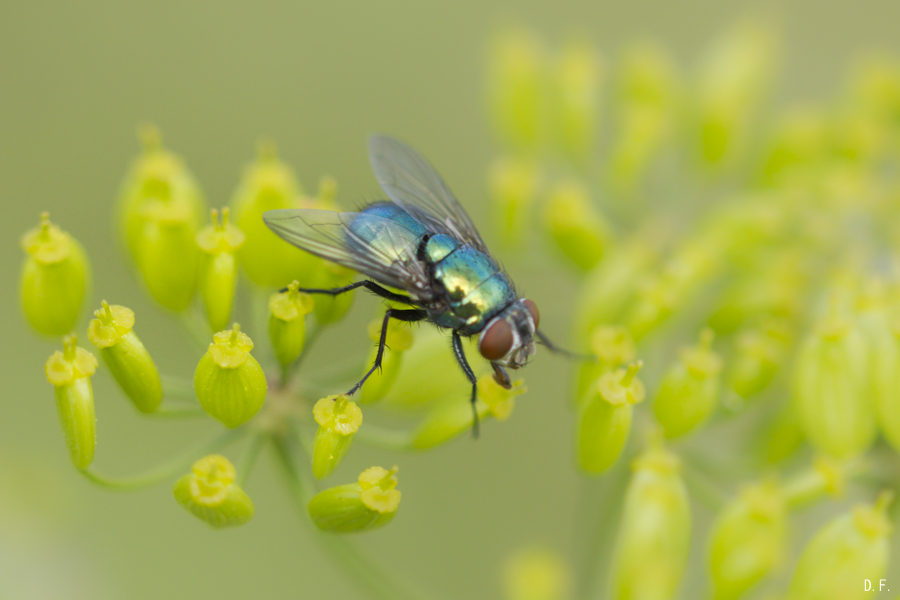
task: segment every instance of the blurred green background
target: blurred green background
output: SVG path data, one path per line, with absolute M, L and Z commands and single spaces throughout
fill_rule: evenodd
M 24 2 L 0 2 L 0 273 L 0 543 L 0 598 L 220 598 L 360 598 L 305 533 L 270 462 L 263 458 L 248 487 L 258 511 L 252 524 L 234 531 L 212 531 L 175 504 L 168 486 L 122 496 L 93 488 L 70 467 L 43 364 L 58 343 L 34 337 L 19 314 L 17 291 L 21 233 L 34 226 L 42 209 L 86 246 L 94 266 L 93 308 L 102 298 L 134 308 L 138 316 L 137 330 L 163 370 L 189 376 L 197 360 L 175 321 L 154 307 L 135 280 L 111 233 L 111 208 L 126 167 L 138 151 L 134 126 L 149 119 L 161 128 L 166 144 L 184 157 L 198 177 L 212 207 L 226 204 L 261 134 L 271 136 L 310 192 L 325 173 L 339 182 L 338 201 L 346 206 L 379 196 L 365 153 L 365 136 L 376 130 L 407 139 L 435 163 L 490 239 L 485 200 L 486 166 L 494 151 L 484 109 L 485 54 L 492 33 L 509 24 L 529 25 L 554 42 L 573 32 L 587 34 L 608 56 L 637 35 L 655 37 L 689 63 L 715 34 L 751 9 L 777 23 L 785 40 L 778 101 L 817 100 L 835 91 L 853 58 L 868 48 L 900 53 L 899 3 L 873 0 L 767 2 L 743 2 L 642 0 L 627 2 L 293 2 L 216 3 Z M 440 598 L 498 598 L 498 572 L 505 557 L 522 544 L 541 543 L 569 553 L 579 525 L 572 517 L 579 481 L 571 463 L 571 417 L 566 408 L 567 365 L 543 351 L 524 374 L 530 390 L 508 423 L 489 423 L 477 444 L 465 438 L 427 454 L 399 456 L 359 447 L 341 468 L 338 480 L 372 464 L 399 464 L 403 506 L 390 528 L 358 538 L 365 551 Z M 140 471 L 214 428 L 211 423 L 141 421 L 104 374 L 94 377 L 99 419 L 98 467 L 115 475 Z M 541 306 L 543 328 L 565 341 L 575 280 L 538 255 L 501 256 L 522 289 Z M 351 318 L 324 336 L 311 367 L 325 364 L 349 347 L 362 363 L 370 347 L 363 326 L 379 303 L 360 295 Z M 689 588 L 703 589 L 696 575 Z

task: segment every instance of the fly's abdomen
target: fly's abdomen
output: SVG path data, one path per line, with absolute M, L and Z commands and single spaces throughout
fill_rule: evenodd
M 444 289 L 449 302 L 449 314 L 439 315 L 435 320 L 440 325 L 457 329 L 463 329 L 464 333 L 473 334 L 482 330 L 488 320 L 516 299 L 509 281 L 493 260 L 483 253 L 469 246 L 460 246 L 435 264 L 434 276 L 436 280 Z
M 364 208 L 348 227 L 360 239 L 362 243 L 350 237 L 347 244 L 362 254 L 374 250 L 384 257 L 399 261 L 415 256 L 415 251 L 419 240 L 426 232 L 424 227 L 399 206 L 388 202 L 376 202 Z

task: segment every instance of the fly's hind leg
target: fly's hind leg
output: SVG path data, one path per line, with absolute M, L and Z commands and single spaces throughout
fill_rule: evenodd
M 382 325 L 377 353 L 373 366 L 370 369 L 362 378 L 346 395 L 351 395 L 358 391 L 369 377 L 378 369 L 380 369 L 386 344 L 387 332 L 389 322 L 392 318 L 400 321 L 411 322 L 417 322 L 425 319 L 427 315 L 426 311 L 422 309 L 400 309 L 388 308 L 385 313 Z
M 308 288 L 298 288 L 298 291 L 310 294 L 321 294 L 335 296 L 363 287 L 375 294 L 385 299 L 396 302 L 412 306 L 419 306 L 420 302 L 408 296 L 392 292 L 385 288 L 370 280 L 362 280 L 342 287 L 330 289 Z M 278 291 L 282 293 L 286 292 L 290 288 L 284 288 Z
M 460 334 L 454 330 L 452 334 L 452 345 L 457 362 L 472 385 L 472 389 L 470 401 L 473 413 L 473 437 L 477 439 L 479 437 L 480 427 L 478 414 L 476 405 L 477 395 L 477 379 L 466 358 L 462 344 Z

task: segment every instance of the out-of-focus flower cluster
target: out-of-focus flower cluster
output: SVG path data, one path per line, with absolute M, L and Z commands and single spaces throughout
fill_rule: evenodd
M 586 477 L 602 475 L 630 462 L 633 472 L 627 487 L 603 489 L 621 497 L 622 507 L 610 565 L 590 564 L 579 577 L 578 597 L 663 600 L 677 597 L 733 599 L 784 591 L 791 600 L 865 598 L 864 583 L 884 578 L 888 564 L 890 488 L 896 488 L 900 430 L 900 265 L 896 240 L 900 201 L 900 59 L 873 55 L 856 63 L 836 100 L 817 106 L 772 107 L 771 94 L 780 58 L 777 36 L 763 24 L 746 21 L 723 33 L 688 70 L 663 45 L 639 40 L 605 57 L 590 40 L 573 39 L 552 49 L 532 31 L 513 31 L 496 37 L 489 59 L 488 102 L 501 152 L 487 173 L 498 234 L 512 254 L 536 238 L 549 247 L 580 283 L 572 325 L 578 349 L 596 358 L 578 366 L 572 384 L 575 462 Z M 864 501 L 812 534 L 789 536 L 792 514 L 829 495 L 840 503 L 848 496 Z M 691 546 L 705 545 L 709 590 L 681 590 Z M 706 541 L 698 538 L 690 516 L 702 510 L 716 519 Z M 797 562 L 790 558 L 799 544 L 804 547 Z M 787 589 L 778 579 L 792 571 Z

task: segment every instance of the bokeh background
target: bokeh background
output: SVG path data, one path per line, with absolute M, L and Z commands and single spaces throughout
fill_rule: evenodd
M 686 65 L 696 58 L 712 37 L 748 11 L 773 21 L 784 37 L 777 104 L 832 96 L 855 57 L 870 48 L 900 54 L 900 4 L 886 0 L 747 2 L 633 0 L 629 2 L 458 1 L 450 3 L 400 2 L 59 2 L 3 0 L 0 11 L 0 391 L 0 599 L 362 598 L 306 535 L 273 467 L 264 457 L 248 486 L 258 511 L 251 525 L 232 531 L 212 531 L 173 503 L 169 486 L 122 495 L 95 489 L 70 467 L 43 364 L 57 343 L 35 337 L 21 318 L 17 295 L 21 232 L 35 225 L 42 209 L 86 246 L 94 266 L 93 307 L 102 297 L 135 309 L 140 334 L 163 370 L 189 376 L 197 360 L 176 322 L 155 307 L 135 280 L 111 232 L 111 208 L 125 170 L 137 151 L 135 124 L 149 120 L 161 127 L 167 145 L 186 158 L 213 207 L 227 203 L 260 135 L 271 136 L 310 192 L 324 173 L 337 178 L 339 202 L 347 206 L 379 195 L 364 152 L 368 133 L 384 131 L 410 141 L 438 166 L 489 239 L 485 168 L 495 151 L 485 110 L 485 61 L 491 35 L 509 24 L 531 26 L 552 42 L 574 33 L 587 34 L 608 56 L 637 36 L 658 38 Z M 403 506 L 392 526 L 358 539 L 365 551 L 440 598 L 497 598 L 502 560 L 519 546 L 540 543 L 573 557 L 579 528 L 572 511 L 581 484 L 571 459 L 571 417 L 565 404 L 568 365 L 542 351 L 525 375 L 530 390 L 508 423 L 489 423 L 477 444 L 465 438 L 427 454 L 405 456 L 370 450 L 352 452 L 340 473 L 350 475 L 371 464 L 399 464 Z M 99 419 L 98 467 L 115 474 L 135 472 L 173 454 L 213 428 L 211 423 L 141 421 L 114 388 L 109 377 L 94 377 Z M 536 252 L 501 257 L 520 285 L 541 307 L 543 328 L 566 341 L 576 280 Z M 328 364 L 341 351 L 357 354 L 361 364 L 370 348 L 363 326 L 377 308 L 376 300 L 359 296 L 350 319 L 327 333 L 309 367 Z M 897 562 L 888 578 L 900 589 Z M 695 574 L 687 589 L 703 589 Z

